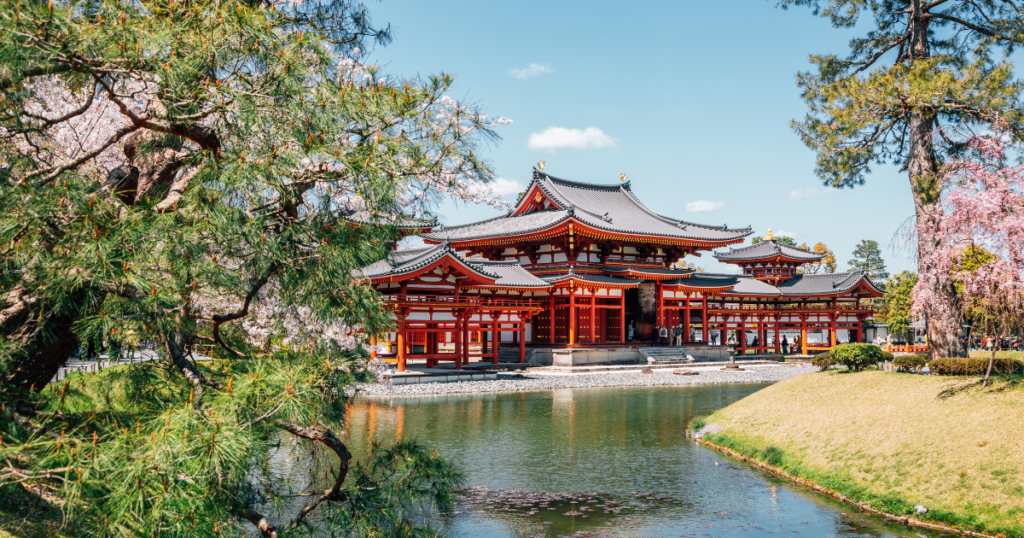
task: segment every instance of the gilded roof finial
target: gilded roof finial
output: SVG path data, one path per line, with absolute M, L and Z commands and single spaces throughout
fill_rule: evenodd
M 538 162 L 538 166 L 540 170 L 544 170 L 546 161 L 543 160 Z
M 620 173 L 620 182 L 624 182 L 627 178 L 628 177 L 627 174 L 623 173 Z
M 767 234 L 764 239 L 767 240 L 773 240 L 772 230 L 770 229 L 769 228 Z

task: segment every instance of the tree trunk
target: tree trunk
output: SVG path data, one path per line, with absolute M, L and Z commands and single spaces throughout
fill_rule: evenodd
M 919 225 L 933 220 L 942 210 L 940 203 L 941 186 L 939 180 L 939 165 L 936 159 L 934 145 L 935 118 L 919 111 L 911 114 L 909 122 L 909 149 L 907 167 L 914 200 L 916 218 Z M 966 348 L 959 337 L 962 321 L 959 300 L 951 274 L 936 274 L 932 291 L 936 302 L 944 307 L 929 305 L 926 309 L 928 347 L 930 358 L 957 357 L 967 357 Z M 914 28 L 910 46 L 910 62 L 929 58 L 927 38 L 928 27 L 926 19 L 922 19 L 919 2 L 914 0 L 911 24 Z M 918 226 L 918 274 L 925 274 L 929 269 L 927 262 L 940 245 L 933 226 Z
M 35 303 L 27 296 L 9 296 L 0 315 L 0 332 L 5 340 L 11 340 L 18 348 L 13 355 L 13 361 L 4 374 L 4 381 L 20 389 L 38 391 L 43 389 L 57 373 L 78 346 L 78 341 L 72 331 L 73 317 L 66 315 L 50 315 L 43 320 L 39 320 L 39 313 L 31 306 Z

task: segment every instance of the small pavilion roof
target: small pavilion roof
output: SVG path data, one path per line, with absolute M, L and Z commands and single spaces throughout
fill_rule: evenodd
M 873 284 L 862 270 L 845 273 L 808 274 L 800 274 L 775 286 L 748 275 L 734 275 L 738 280 L 734 288 L 722 294 L 732 296 L 751 296 L 791 298 L 826 297 L 849 293 L 861 285 L 865 286 L 872 296 L 882 296 L 882 292 Z
M 474 273 L 485 283 L 475 287 L 498 288 L 550 288 L 549 283 L 533 275 L 516 262 L 495 262 L 479 259 L 468 258 L 451 248 L 450 244 L 444 243 L 430 247 L 391 252 L 388 257 L 364 268 L 360 272 L 362 277 L 374 280 L 392 279 L 416 273 L 437 264 L 447 257 L 454 262 L 465 267 L 467 271 Z
M 735 242 L 752 233 L 751 227 L 729 229 L 728 226 L 709 226 L 663 216 L 653 212 L 641 203 L 632 193 L 628 182 L 611 185 L 577 182 L 556 178 L 534 169 L 532 182 L 524 192 L 529 193 L 536 187 L 554 204 L 551 208 L 522 213 L 528 195 L 507 215 L 471 224 L 439 228 L 423 237 L 429 241 L 471 241 L 538 232 L 554 226 L 572 218 L 593 228 L 614 233 L 660 237 L 707 242 Z
M 706 273 L 696 273 L 688 277 L 663 283 L 668 286 L 680 286 L 686 288 L 701 290 L 723 290 L 730 289 L 738 284 L 739 280 L 739 275 L 712 274 Z
M 677 278 L 684 278 L 694 273 L 693 269 L 679 269 L 648 267 L 636 267 L 629 265 L 608 265 L 601 268 L 603 272 L 632 277 L 649 277 L 646 279 L 663 280 Z
M 781 257 L 804 262 L 814 262 L 824 258 L 824 253 L 814 252 L 810 250 L 791 246 L 773 239 L 768 239 L 750 246 L 734 249 L 730 248 L 729 252 L 715 252 L 714 257 L 720 261 L 729 262 L 751 261 Z
M 558 284 L 573 280 L 579 282 L 595 284 L 605 286 L 611 286 L 623 288 L 631 288 L 639 286 L 641 280 L 615 277 L 611 276 L 591 274 L 580 274 L 570 271 L 569 273 L 554 275 L 545 275 L 540 278 L 552 284 Z
M 344 219 L 360 224 L 371 224 L 381 226 L 393 226 L 402 230 L 428 230 L 438 225 L 437 219 L 432 217 L 428 218 L 414 217 L 403 213 L 395 214 L 385 214 L 362 210 L 345 210 L 341 214 Z

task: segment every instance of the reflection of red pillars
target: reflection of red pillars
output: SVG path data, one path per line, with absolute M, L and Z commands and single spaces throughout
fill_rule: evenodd
M 520 313 L 519 316 L 520 321 L 518 335 L 519 333 L 519 362 L 524 364 L 525 360 L 525 319 L 522 313 Z

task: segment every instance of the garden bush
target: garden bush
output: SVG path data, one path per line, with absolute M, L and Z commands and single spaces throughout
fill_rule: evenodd
M 855 344 L 843 344 L 833 347 L 829 352 L 830 356 L 835 363 L 845 365 L 851 371 L 858 371 L 875 364 L 893 359 L 893 355 L 872 344 L 857 343 Z
M 916 354 L 914 355 L 905 355 L 894 358 L 893 361 L 894 366 L 903 371 L 910 372 L 920 372 L 923 367 L 929 362 L 926 354 Z
M 937 375 L 960 376 L 967 376 L 984 375 L 988 367 L 989 359 L 985 358 L 941 358 L 930 361 L 928 365 L 930 372 Z M 1020 374 L 1024 373 L 1024 361 L 1013 359 L 1004 359 L 996 358 L 993 365 L 992 373 L 1000 375 Z
M 812 364 L 820 369 L 820 371 L 825 371 L 836 364 L 837 364 L 835 360 L 827 352 L 815 355 L 812 359 Z

